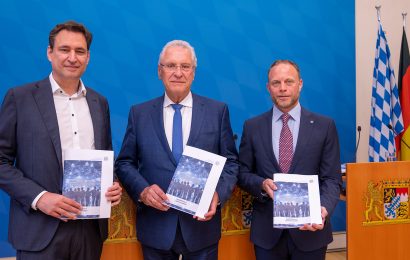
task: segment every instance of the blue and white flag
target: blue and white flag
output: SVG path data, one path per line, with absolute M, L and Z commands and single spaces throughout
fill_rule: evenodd
M 404 130 L 401 109 L 399 101 L 399 94 L 393 70 L 390 63 L 390 52 L 385 34 L 382 27 L 380 21 L 376 46 L 375 61 L 375 65 L 373 75 L 371 107 L 370 127 L 369 150 L 369 162 L 381 162 L 386 161 L 387 156 L 396 153 L 394 137 L 399 134 Z

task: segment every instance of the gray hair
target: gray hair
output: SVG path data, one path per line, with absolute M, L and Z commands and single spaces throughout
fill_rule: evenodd
M 187 42 L 182 40 L 173 40 L 169 42 L 163 47 L 163 48 L 159 56 L 158 65 L 160 65 L 162 59 L 167 48 L 177 46 L 188 49 L 191 52 L 193 65 L 195 67 L 197 67 L 197 59 L 194 48 Z

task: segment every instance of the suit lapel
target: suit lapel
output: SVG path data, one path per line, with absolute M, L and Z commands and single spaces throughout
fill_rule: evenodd
M 200 132 L 200 130 L 204 121 L 206 117 L 205 110 L 206 110 L 205 105 L 205 104 L 202 99 L 198 96 L 194 94 L 192 94 L 193 99 L 192 116 L 190 132 L 190 135 L 188 139 L 187 144 L 190 145 L 194 143 Z
M 94 92 L 93 92 L 88 89 L 87 91 L 86 98 L 90 113 L 92 121 L 93 126 L 95 149 L 102 149 L 103 145 L 102 144 L 102 137 L 101 135 L 103 127 L 104 127 L 102 123 L 101 114 L 99 103 L 97 97 Z
M 60 166 L 62 165 L 62 157 L 61 142 L 59 133 L 59 129 L 55 107 L 54 102 L 51 85 L 49 80 L 50 79 L 46 78 L 35 85 L 32 93 L 44 122 L 45 125 L 48 131 L 54 147 Z
M 271 109 L 269 112 L 265 113 L 265 115 L 262 122 L 261 129 L 259 133 L 261 137 L 263 146 L 268 156 L 276 169 L 280 169 L 278 163 L 278 161 L 273 151 L 273 143 L 272 139 L 273 135 L 272 130 L 272 115 L 273 113 Z
M 309 147 L 308 145 L 313 129 L 315 122 L 311 115 L 311 113 L 302 108 L 301 113 L 299 132 L 295 151 L 289 172 L 291 173 L 295 170 L 294 169 L 297 164 L 298 160 L 300 160 L 307 151 L 304 150 L 305 147 Z
M 155 101 L 152 108 L 151 115 L 152 120 L 153 124 L 153 127 L 163 147 L 164 151 L 166 151 L 170 159 L 175 165 L 177 164 L 173 156 L 165 134 L 164 124 L 163 117 L 163 104 L 164 96 L 162 96 Z

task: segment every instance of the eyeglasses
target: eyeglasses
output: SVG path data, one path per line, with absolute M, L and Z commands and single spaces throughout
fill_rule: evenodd
M 171 63 L 169 64 L 160 64 L 166 71 L 173 72 L 177 71 L 178 67 L 183 71 L 185 72 L 189 72 L 195 67 L 189 64 L 184 64 L 178 65 Z

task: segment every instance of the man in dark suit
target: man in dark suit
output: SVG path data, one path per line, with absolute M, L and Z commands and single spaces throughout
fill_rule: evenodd
M 102 244 L 107 236 L 107 220 L 75 220 L 81 209 L 81 204 L 62 195 L 62 182 L 63 178 L 62 159 L 63 150 L 71 148 L 112 150 L 111 135 L 108 103 L 105 98 L 90 88 L 86 88 L 80 79 L 88 64 L 90 55 L 89 50 L 93 35 L 81 24 L 71 21 L 55 26 L 50 33 L 47 55 L 52 67 L 52 73 L 45 79 L 19 87 L 10 89 L 5 96 L 0 113 L 0 188 L 7 192 L 11 198 L 9 231 L 9 241 L 17 251 L 17 259 L 100 259 Z M 119 203 L 121 195 L 121 188 L 116 181 L 105 193 L 106 198 L 114 205 Z
M 165 94 L 155 99 L 132 107 L 130 111 L 128 124 L 121 150 L 116 162 L 116 173 L 128 193 L 137 205 L 137 236 L 142 245 L 144 259 L 177 259 L 181 253 L 185 259 L 217 259 L 218 241 L 221 235 L 221 206 L 229 197 L 236 182 L 239 168 L 237 161 L 237 153 L 230 124 L 228 109 L 225 104 L 200 96 L 191 93 L 190 88 L 194 78 L 197 61 L 194 50 L 188 42 L 176 40 L 165 45 L 160 55 L 158 67 L 158 74 L 165 87 Z M 224 156 L 227 160 L 216 189 L 209 210 L 204 219 L 194 218 L 190 215 L 167 207 L 164 203 L 167 199 L 166 192 L 178 163 L 179 157 L 185 144 Z M 178 136 L 174 126 L 179 112 L 182 120 L 182 136 Z
M 332 240 L 332 232 L 329 217 L 338 202 L 341 182 L 339 144 L 335 124 L 332 119 L 310 112 L 299 105 L 299 96 L 303 84 L 297 64 L 288 60 L 277 60 L 269 68 L 267 88 L 274 103 L 273 109 L 245 122 L 239 151 L 240 170 L 238 181 L 239 186 L 254 196 L 251 230 L 251 239 L 254 244 L 256 259 L 325 259 L 326 247 Z M 274 229 L 272 221 L 273 217 L 273 193 L 277 188 L 272 178 L 273 173 L 305 174 L 309 175 L 316 174 L 319 178 L 322 224 L 307 224 L 297 229 Z

